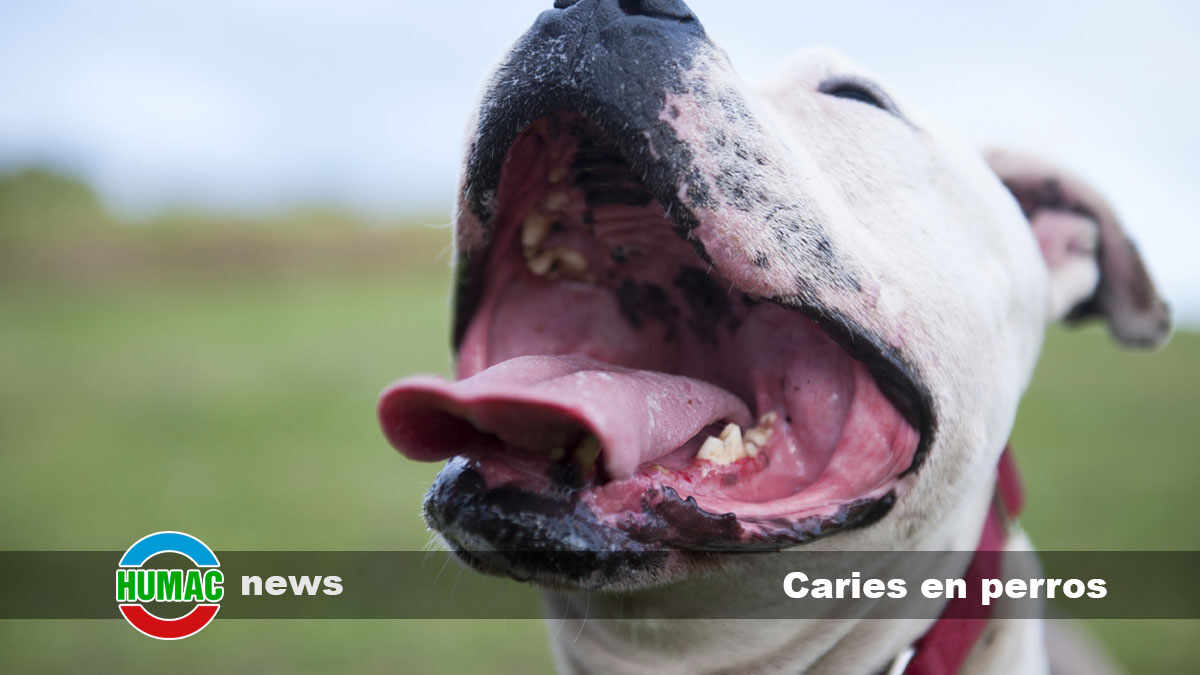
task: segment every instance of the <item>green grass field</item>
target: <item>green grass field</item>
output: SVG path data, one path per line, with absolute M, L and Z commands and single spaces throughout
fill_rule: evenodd
M 244 548 L 420 549 L 429 543 L 417 507 L 437 467 L 406 462 L 383 442 L 373 415 L 374 396 L 390 379 L 417 372 L 448 373 L 445 232 L 398 231 L 353 234 L 354 246 L 323 240 L 303 246 L 276 246 L 286 235 L 267 236 L 255 256 L 242 255 L 243 239 L 195 239 L 125 231 L 85 246 L 34 246 L 23 239 L 4 250 L 5 290 L 0 296 L 0 501 L 3 507 L 2 548 L 124 549 L 138 535 L 165 528 L 194 532 L 218 550 Z M 1196 492 L 1200 471 L 1195 439 L 1200 433 L 1200 335 L 1182 333 L 1160 354 L 1136 355 L 1118 351 L 1100 329 L 1053 331 L 1012 438 L 1030 493 L 1024 522 L 1041 548 L 1200 549 Z M 540 622 L 218 621 L 195 638 L 175 643 L 151 642 L 117 621 L 0 621 L 0 650 L 5 672 L 123 671 L 216 672 L 539 672 L 550 668 Z M 1126 621 L 1091 624 L 1133 673 L 1193 672 L 1200 655 L 1200 622 Z M 325 250 L 347 258 L 346 264 L 317 264 Z

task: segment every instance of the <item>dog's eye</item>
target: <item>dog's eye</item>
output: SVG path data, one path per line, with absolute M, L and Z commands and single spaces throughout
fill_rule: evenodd
M 871 105 L 893 114 L 899 114 L 889 97 L 870 84 L 853 79 L 833 78 L 824 81 L 819 85 L 818 90 L 823 93 L 828 95 L 857 101 Z

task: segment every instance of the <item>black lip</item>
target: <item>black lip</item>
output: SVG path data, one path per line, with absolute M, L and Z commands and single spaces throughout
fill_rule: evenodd
M 510 485 L 488 486 L 471 459 L 460 456 L 450 460 L 438 475 L 425 500 L 425 518 L 431 528 L 442 533 L 452 545 L 460 558 L 481 572 L 560 587 L 599 588 L 612 585 L 634 574 L 654 575 L 662 570 L 668 551 L 649 546 L 619 530 L 602 525 L 593 513 L 568 491 L 536 493 Z
M 846 503 L 832 516 L 760 522 L 766 532 L 747 538 L 734 514 L 712 514 L 700 508 L 693 497 L 683 498 L 667 486 L 656 502 L 645 501 L 638 525 L 626 531 L 605 525 L 579 500 L 580 490 L 531 491 L 511 484 L 489 486 L 473 460 L 461 455 L 450 460 L 436 478 L 423 505 L 428 525 L 445 537 L 461 560 L 481 572 L 554 588 L 599 589 L 659 582 L 670 577 L 671 561 L 702 565 L 712 553 L 766 553 L 809 542 L 832 533 L 867 526 L 884 517 L 895 503 L 894 494 Z

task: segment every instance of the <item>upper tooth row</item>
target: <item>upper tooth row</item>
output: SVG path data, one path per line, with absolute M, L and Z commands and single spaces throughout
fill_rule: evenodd
M 528 268 L 537 276 L 560 275 L 578 280 L 587 269 L 587 261 L 581 253 L 572 249 L 560 247 L 556 247 L 541 252 L 527 261 Z
M 529 269 L 534 275 L 554 278 L 560 276 L 578 280 L 585 279 L 588 266 L 587 260 L 583 254 L 570 248 L 559 247 L 543 250 L 542 245 L 550 233 L 552 224 L 551 217 L 544 212 L 558 212 L 569 203 L 569 196 L 565 191 L 558 190 L 550 193 L 543 204 L 544 211 L 535 211 L 528 215 L 522 224 L 521 238 L 522 250 Z
M 551 221 L 547 216 L 539 212 L 533 212 L 523 222 L 521 239 L 523 250 L 527 258 L 535 254 L 550 231 Z
M 769 441 L 773 430 L 773 424 L 777 419 L 777 414 L 771 411 L 761 417 L 757 426 L 749 428 L 743 433 L 741 428 L 736 424 L 732 423 L 727 424 L 717 437 L 710 436 L 705 439 L 697 454 L 697 458 L 722 466 L 730 464 L 746 457 L 755 457 Z

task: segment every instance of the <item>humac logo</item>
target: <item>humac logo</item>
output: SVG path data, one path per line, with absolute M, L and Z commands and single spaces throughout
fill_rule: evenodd
M 223 585 L 224 578 L 216 555 L 200 540 L 186 533 L 171 531 L 162 531 L 145 536 L 129 547 L 120 560 L 116 575 L 116 600 L 121 613 L 130 625 L 147 636 L 163 640 L 177 640 L 196 634 L 211 622 L 218 612 L 224 592 Z M 186 603 L 195 605 L 186 614 L 172 618 L 164 618 L 151 613 L 145 606 L 160 603 Z M 150 564 L 160 556 L 160 561 L 179 560 L 179 556 L 190 560 L 194 568 L 179 567 L 155 568 Z

